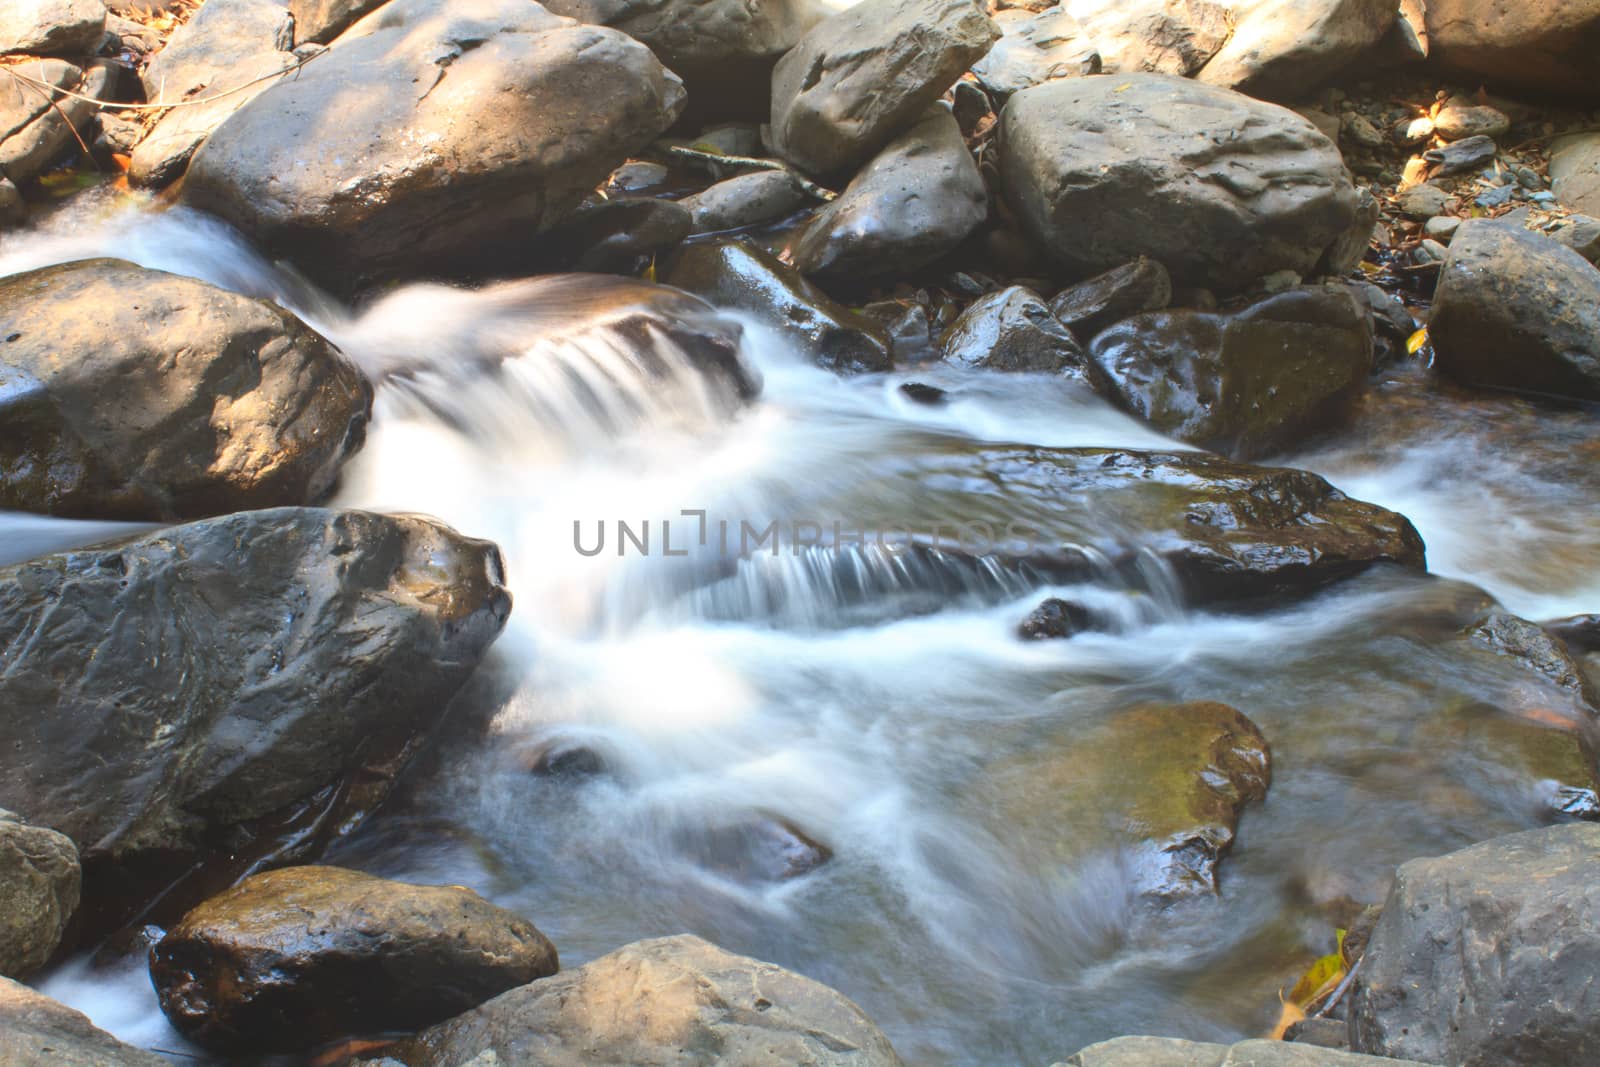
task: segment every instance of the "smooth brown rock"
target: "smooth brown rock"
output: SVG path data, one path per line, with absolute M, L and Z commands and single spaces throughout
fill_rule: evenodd
M 86 1016 L 19 983 L 0 977 L 0 1062 L 9 1067 L 172 1067 L 165 1057 L 129 1046 L 95 1027 Z
M 81 872 L 76 849 L 67 837 L 47 828 L 29 824 L 8 811 L 0 810 L 0 976 L 25 979 L 45 965 L 54 953 L 78 904 L 81 885 Z
M 1439 66 L 1499 90 L 1524 89 L 1600 100 L 1600 81 L 1595 78 L 1595 56 L 1600 53 L 1600 0 L 1551 0 L 1511 3 L 1500 0 L 1426 0 L 1424 7 L 1430 60 Z

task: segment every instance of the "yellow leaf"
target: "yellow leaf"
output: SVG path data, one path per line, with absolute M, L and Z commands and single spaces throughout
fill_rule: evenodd
M 1288 1000 L 1292 1003 L 1303 1008 L 1310 1005 L 1330 983 L 1334 985 L 1343 978 L 1345 968 L 1342 954 L 1334 953 L 1320 958 L 1312 965 L 1291 990 Z
M 654 283 L 657 281 L 657 271 L 656 260 L 653 255 L 649 265 L 646 269 L 643 277 L 647 282 Z
M 1120 93 L 1132 88 L 1132 83 L 1125 83 L 1112 90 L 1116 93 Z
M 1429 340 L 1428 328 L 1424 327 L 1415 332 L 1408 338 L 1407 345 L 1407 350 L 1408 354 L 1415 355 Z

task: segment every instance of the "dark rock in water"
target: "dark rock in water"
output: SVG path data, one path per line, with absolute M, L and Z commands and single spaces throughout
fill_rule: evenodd
M 115 921 L 141 906 L 153 886 L 168 887 L 191 860 L 226 856 L 242 864 L 286 846 L 265 831 L 294 813 L 299 827 L 286 854 L 313 852 L 325 831 L 346 830 L 381 799 L 419 740 L 427 736 L 504 625 L 511 606 L 498 550 L 427 519 L 288 507 L 247 512 L 172 528 L 112 546 L 65 552 L 0 570 L 0 646 L 14 650 L 0 679 L 0 804 L 70 836 L 81 852 L 91 897 Z
M 1563 245 L 1514 225 L 1486 219 L 1464 221 L 1452 240 L 1437 286 L 1428 328 L 1439 370 L 1467 384 L 1593 400 L 1600 399 L 1600 270 Z
M 1585 614 L 1544 622 L 1542 628 L 1566 643 L 1568 647 L 1577 652 L 1589 652 L 1600 651 L 1600 614 Z
M 1597 774 L 1596 752 L 1589 741 L 1592 713 L 1583 708 L 1543 707 L 1536 719 L 1479 702 L 1469 701 L 1442 709 L 1419 725 L 1411 740 L 1417 750 L 1447 752 L 1479 768 L 1480 776 L 1492 776 L 1527 799 L 1529 813 L 1538 818 L 1596 818 L 1600 813 L 1600 778 Z
M 1342 1020 L 1312 1017 L 1303 1019 L 1291 1024 L 1284 1033 L 1284 1041 L 1327 1049 L 1349 1050 L 1348 1025 Z M 1335 1063 L 1327 1067 L 1338 1067 Z
M 931 406 L 941 406 L 947 402 L 948 395 L 946 391 L 940 388 L 920 383 L 907 382 L 901 385 L 898 390 L 909 399 L 915 402 Z
M 1229 1045 L 1202 1043 L 1162 1037 L 1130 1037 L 1117 1038 L 1084 1048 L 1055 1067 L 1403 1067 L 1425 1067 L 1412 1061 L 1382 1060 L 1328 1048 L 1315 1048 L 1274 1040 L 1248 1040 Z
M 686 856 L 701 866 L 737 882 L 755 885 L 780 882 L 799 877 L 831 860 L 832 850 L 816 841 L 785 819 L 767 816 L 753 817 L 720 825 L 686 828 L 674 835 L 675 846 Z
M 463 1067 L 475 1058 L 505 1067 L 588 1067 L 600 1064 L 627 1064 L 631 1067 L 673 1067 L 714 1062 L 719 1067 L 769 1067 L 776 1064 L 805 1064 L 814 1067 L 902 1067 L 888 1040 L 856 1005 L 832 989 L 777 966 L 728 953 L 694 936 L 680 936 L 633 943 L 583 966 L 508 992 L 471 1012 L 427 1030 L 390 1052 L 409 1067 Z
M 35 55 L 81 55 L 96 52 L 104 36 L 107 17 L 106 5 L 99 0 L 7 0 L 5 24 L 0 27 L 0 53 L 25 53 Z
M 1137 313 L 1164 309 L 1172 302 L 1173 288 L 1165 267 L 1147 257 L 1140 258 L 1064 290 L 1051 299 L 1050 309 L 1056 318 L 1083 340 L 1091 339 L 1100 331 Z
M 975 0 L 866 0 L 826 18 L 775 66 L 772 83 L 770 138 L 774 150 L 803 170 L 822 177 L 842 174 L 869 159 L 914 122 L 1000 37 L 998 29 Z
M 1020 636 L 1031 639 L 1045 639 L 1066 638 L 1078 633 L 1094 628 L 1094 616 L 1086 607 L 1078 603 L 1051 597 L 1043 602 L 1020 624 L 1018 631 Z
M 693 232 L 706 233 L 736 229 L 777 221 L 794 213 L 811 202 L 794 175 L 787 171 L 764 170 L 723 180 L 681 202 L 693 215 Z
M 1423 157 L 1430 165 L 1429 174 L 1431 178 L 1443 178 L 1478 170 L 1493 162 L 1498 150 L 1492 138 L 1485 136 L 1475 136 L 1425 152 Z
M 191 163 L 183 194 L 190 203 L 234 223 L 272 254 L 290 258 L 324 285 L 346 294 L 371 281 L 434 273 L 488 273 L 496 257 L 518 254 L 539 234 L 573 211 L 615 167 L 671 124 L 684 103 L 682 84 L 642 45 L 613 30 L 575 24 L 532 4 L 504 0 L 392 0 L 344 33 L 330 51 L 250 101 L 210 136 Z
M 697 294 L 717 306 L 746 312 L 794 338 L 813 360 L 826 367 L 843 372 L 887 371 L 891 364 L 888 338 L 876 323 L 841 306 L 767 252 L 744 240 L 696 244 L 684 248 L 667 278 L 673 285 Z
M 1401 866 L 1350 992 L 1349 1023 L 1352 1048 L 1360 1052 L 1472 1067 L 1560 1067 L 1591 1062 L 1600 1043 L 1594 975 L 1600 966 L 1600 826 L 1573 824 L 1508 835 L 1439 858 L 1414 860 Z
M 940 353 L 932 338 L 932 328 L 927 307 L 915 300 L 880 301 L 862 308 L 862 313 L 880 323 L 887 332 L 894 364 L 902 366 L 932 362 L 939 358 Z
M 1165 264 L 1175 285 L 1209 287 L 1226 294 L 1246 289 L 1263 276 L 1285 269 L 1309 277 L 1330 247 L 1348 234 L 1356 222 L 1358 197 L 1337 147 L 1301 115 L 1222 89 L 1164 75 L 1138 74 L 1056 81 L 1017 93 L 1002 111 L 999 168 L 1005 191 L 1030 236 L 1073 276 L 1083 277 L 1110 270 L 1143 255 Z
M 984 184 L 952 113 L 938 105 L 887 145 L 850 183 L 838 198 L 820 211 L 794 247 L 794 264 L 802 274 L 840 285 L 859 285 L 878 280 L 903 277 L 951 252 L 987 218 L 987 195 Z
M 471 1009 L 501 993 L 558 972 L 557 950 L 531 923 L 462 887 L 409 885 L 335 867 L 292 867 L 255 875 L 191 910 L 150 952 L 150 974 L 165 1015 L 186 1038 L 215 1051 L 302 1051 L 345 1036 L 419 1029 Z
M 1600 88 L 1594 76 L 1594 57 L 1600 45 L 1600 5 L 1593 0 L 1565 0 L 1559 3 L 1501 3 L 1494 0 L 1428 0 L 1422 7 L 1431 63 L 1471 77 L 1473 86 L 1481 80 L 1491 85 L 1592 99 L 1600 98 Z
M 0 1061 L 8 1067 L 172 1067 L 165 1057 L 120 1042 L 110 1034 L 96 1028 L 86 1016 L 20 983 L 0 976 Z
M 1580 665 L 1572 656 L 1563 640 L 1537 624 L 1502 611 L 1491 611 L 1469 628 L 1469 635 L 1476 642 L 1498 653 L 1517 660 L 1586 707 L 1591 715 L 1600 717 L 1600 696 Z
M 1349 291 L 1367 311 L 1372 322 L 1375 344 L 1374 365 L 1382 366 L 1408 356 L 1407 343 L 1420 325 L 1400 300 L 1371 282 L 1348 282 Z
M 0 448 L 0 506 L 77 517 L 162 520 L 317 501 L 333 487 L 342 463 L 363 444 L 373 392 L 359 370 L 317 334 L 279 306 L 228 292 L 198 281 L 110 259 L 70 263 L 0 279 L 0 415 L 8 429 Z
M 1201 81 L 1267 99 L 1295 100 L 1372 52 L 1396 22 L 1398 5 L 1392 0 L 1259 0 L 1234 6 L 1237 24 L 1231 37 L 1198 75 Z
M 621 197 L 584 206 L 534 240 L 533 266 L 542 271 L 572 270 L 585 272 L 629 274 L 650 256 L 676 247 L 693 229 L 691 211 L 681 203 L 645 197 Z
M 1363 309 L 1344 286 L 1307 287 L 1272 296 L 1230 315 L 1175 310 L 1135 316 L 1097 335 L 1089 354 L 1120 404 L 1168 435 L 1237 458 L 1253 458 L 1289 448 L 1340 423 L 1364 388 L 1373 367 L 1372 323 Z
M 55 952 L 78 905 L 81 885 L 81 871 L 76 848 L 69 839 L 53 830 L 24 822 L 8 811 L 0 810 L 0 975 L 20 979 L 28 977 L 44 966 Z
M 945 335 L 942 346 L 945 361 L 969 367 L 1015 372 L 1056 373 L 1071 371 L 1083 373 L 1085 354 L 1073 335 L 1054 316 L 1039 295 L 1017 285 L 982 298 L 972 304 Z
M 608 767 L 605 757 L 597 750 L 582 744 L 558 739 L 539 745 L 525 757 L 529 772 L 540 776 L 560 778 L 578 778 L 595 776 L 607 773 Z

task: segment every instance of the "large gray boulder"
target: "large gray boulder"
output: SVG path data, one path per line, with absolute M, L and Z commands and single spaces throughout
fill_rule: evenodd
M 0 414 L 9 429 L 0 444 L 0 507 L 79 517 L 160 520 L 317 501 L 332 488 L 342 463 L 363 444 L 372 390 L 356 366 L 287 311 L 273 304 L 230 293 L 199 281 L 108 259 L 70 263 L 0 279 L 0 383 Z
M 774 150 L 801 169 L 822 176 L 839 175 L 864 162 L 913 122 L 992 46 L 1001 33 L 975 0 L 865 0 L 820 22 L 773 68 L 770 137 Z
M 1437 284 L 1429 326 L 1437 369 L 1467 384 L 1593 400 L 1600 399 L 1600 270 L 1560 243 L 1507 222 L 1481 219 L 1464 222 L 1455 233 Z
M 1187 77 L 1196 73 L 1226 44 L 1235 24 L 1227 4 L 1213 0 L 1066 0 L 1065 5 L 1101 59 L 1103 70 L 1110 73 L 1160 73 Z
M 268 833 L 225 836 L 224 830 L 282 812 L 326 790 L 320 801 L 288 828 L 301 851 L 316 847 L 321 830 L 352 824 L 383 796 L 418 740 L 427 736 L 505 623 L 510 604 L 498 549 L 427 519 L 307 508 L 245 512 L 159 531 L 124 543 L 45 556 L 0 570 L 0 646 L 12 650 L 0 678 L 0 805 L 70 836 L 83 856 L 89 893 L 110 907 L 137 908 L 148 878 L 169 886 L 176 866 L 224 846 L 238 862 L 281 845 Z
M 1430 59 L 1439 66 L 1489 82 L 1493 88 L 1518 88 L 1600 99 L 1600 80 L 1595 79 L 1595 55 L 1600 52 L 1600 0 L 1547 0 L 1535 3 L 1506 3 L 1501 0 L 1426 0 L 1424 11 Z
M 988 53 L 973 64 L 972 70 L 980 85 L 1000 100 L 1020 90 L 1056 79 L 1081 76 L 1093 68 L 1097 53 L 1071 14 L 1059 4 L 1038 12 L 1022 8 L 1009 8 L 995 12 L 994 21 L 1002 33 Z
M 1084 278 L 1145 255 L 1167 266 L 1174 283 L 1228 292 L 1243 289 L 1264 275 L 1286 269 L 1307 277 L 1355 223 L 1359 199 L 1336 146 L 1309 122 L 1291 111 L 1224 89 L 1155 73 L 1061 80 L 1017 93 L 1002 111 L 999 164 L 1006 195 L 1045 251 L 1072 274 Z
M 60 943 L 65 930 L 78 905 L 81 886 L 81 872 L 76 849 L 68 838 L 53 830 L 27 823 L 8 811 L 0 810 L 0 975 L 20 979 L 28 977 L 47 963 Z
M 335 867 L 309 866 L 282 869 L 252 876 L 188 912 L 150 951 L 150 975 L 167 1018 L 188 1038 L 217 1051 L 303 1051 L 351 1034 L 417 1030 L 471 1009 L 505 991 L 558 972 L 557 950 L 531 923 L 460 886 L 409 885 Z
M 86 1016 L 22 984 L 0 976 L 0 1062 L 9 1067 L 171 1067 L 170 1061 L 162 1056 L 127 1045 L 94 1026 Z
M 1249 1040 L 1227 1045 L 1154 1037 L 1122 1037 L 1086 1047 L 1054 1067 L 1424 1067 L 1410 1061 L 1380 1058 L 1310 1045 L 1271 1040 Z
M 1365 1052 L 1463 1067 L 1570 1067 L 1600 1058 L 1600 894 L 1600 825 L 1570 824 L 1500 837 L 1446 856 L 1402 864 L 1351 991 L 1349 1029 L 1352 1047 Z
M 293 20 L 296 44 L 312 43 L 328 44 L 362 17 L 383 4 L 387 0 L 288 0 L 288 8 Z
M 497 256 L 518 251 L 577 206 L 618 164 L 669 126 L 685 102 L 682 85 L 646 48 L 617 31 L 562 20 L 529 0 L 393 0 L 341 35 L 330 51 L 251 100 L 212 134 L 193 159 L 183 192 L 189 202 L 233 222 L 273 254 L 288 256 L 322 283 L 347 293 L 374 279 L 486 267 Z
M 89 140 L 92 136 L 89 128 L 99 109 L 93 101 L 109 98 L 115 79 L 115 68 L 100 60 L 81 67 L 56 58 L 26 63 L 24 72 L 35 80 L 76 95 L 51 101 L 40 88 L 12 77 L 0 78 L 0 178 L 20 185 L 39 175 L 79 137 Z
M 1269 99 L 1294 100 L 1370 53 L 1395 23 L 1398 11 L 1396 0 L 1247 0 L 1234 6 L 1235 29 L 1228 41 L 1197 75 L 1201 81 Z
M 513 990 L 464 1015 L 426 1031 L 388 1053 L 410 1067 L 461 1067 L 478 1057 L 499 1067 L 595 1067 L 612 1064 L 634 1067 L 765 1067 L 775 1064 L 805 1064 L 814 1067 L 899 1067 L 901 1062 L 887 1039 L 854 1003 L 828 987 L 777 966 L 727 952 L 698 938 L 687 935 L 633 943 L 578 969 Z
M 6 0 L 0 27 L 0 53 L 26 53 L 40 55 L 83 55 L 95 52 L 104 37 L 107 12 L 103 0 Z
M 951 111 L 936 104 L 914 125 L 890 142 L 851 182 L 839 197 L 819 212 L 794 246 L 794 265 L 804 274 L 831 284 L 856 285 L 882 279 L 903 277 L 952 251 L 986 220 L 988 204 L 984 183 Z

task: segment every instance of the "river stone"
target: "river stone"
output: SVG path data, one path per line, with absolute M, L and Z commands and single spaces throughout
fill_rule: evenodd
M 41 174 L 79 138 L 92 141 L 92 123 L 99 109 L 93 101 L 108 99 L 116 78 L 116 69 L 106 61 L 94 61 L 83 68 L 54 58 L 26 63 L 26 72 L 37 81 L 77 94 L 50 102 L 42 91 L 13 77 L 0 78 L 0 176 L 20 186 Z
M 1506 114 L 1492 107 L 1472 104 L 1470 100 L 1458 97 L 1450 99 L 1434 118 L 1435 133 L 1445 141 L 1455 141 L 1475 136 L 1499 137 L 1509 131 L 1512 122 Z
M 1283 100 L 1299 97 L 1370 52 L 1393 26 L 1397 16 L 1396 0 L 1245 0 L 1234 5 L 1236 25 L 1233 35 L 1198 75 L 1201 81 L 1265 98 Z
M 1374 347 L 1371 317 L 1346 287 L 1334 285 L 1294 289 L 1259 301 L 1236 313 L 1162 311 L 1135 316 L 1096 335 L 1088 354 L 1119 404 L 1169 436 L 1237 458 L 1252 458 L 1287 449 L 1341 423 L 1363 390 L 1373 369 Z
M 1092 42 L 1083 34 L 1075 19 L 1060 4 L 1036 13 L 1019 7 L 996 11 L 993 17 L 1002 34 L 987 54 L 973 64 L 972 72 L 982 87 L 1000 100 L 1026 88 L 1060 78 L 1075 77 L 1089 73 L 1100 60 Z
M 0 976 L 0 1061 L 8 1067 L 171 1067 L 170 1061 L 162 1056 L 127 1045 L 94 1026 L 86 1016 L 20 983 Z
M 571 271 L 633 274 L 649 256 L 675 248 L 692 230 L 692 214 L 686 206 L 670 200 L 623 196 L 586 204 L 536 238 L 531 254 L 531 266 L 539 272 Z
M 0 809 L 0 975 L 24 979 L 45 965 L 53 955 L 79 903 L 81 872 L 76 849 L 68 837 L 45 827 L 31 825 L 10 812 Z
M 303 847 L 314 847 L 319 827 L 349 827 L 384 795 L 415 739 L 428 735 L 503 625 L 510 610 L 500 555 L 492 544 L 463 537 L 432 519 L 308 508 L 249 511 L 162 530 L 120 544 L 53 554 L 0 570 L 0 646 L 13 651 L 0 678 L 0 804 L 70 836 L 83 857 L 89 887 L 107 907 L 136 908 L 145 877 L 167 887 L 189 857 L 205 858 L 220 847 L 245 863 L 262 844 L 231 830 L 322 794 L 312 811 L 322 820 L 301 829 Z
M 310 43 L 329 44 L 362 17 L 384 4 L 387 0 L 288 0 L 288 10 L 292 16 L 296 44 Z
M 811 202 L 794 175 L 786 171 L 763 170 L 721 181 L 681 202 L 691 212 L 694 233 L 709 233 L 743 228 L 777 221 L 794 213 Z
M 1538 624 L 1500 610 L 1490 610 L 1472 624 L 1466 632 L 1474 643 L 1517 661 L 1534 673 L 1542 676 L 1588 712 L 1590 716 L 1600 718 L 1600 695 L 1563 640 Z
M 1226 1045 L 1156 1037 L 1121 1037 L 1084 1048 L 1055 1067 L 1425 1067 L 1414 1062 L 1368 1056 L 1339 1050 L 1273 1040 L 1248 1040 Z
M 1077 724 L 1062 734 L 1035 740 L 1025 753 L 987 766 L 979 789 L 1000 821 L 1005 839 L 1046 873 L 1078 870 L 1089 856 L 1110 850 L 1121 853 L 1131 870 L 1137 891 L 1153 898 L 1168 899 L 1216 892 L 1218 859 L 1230 848 L 1243 807 L 1264 798 L 1272 775 L 1269 747 L 1258 728 L 1236 709 L 1218 702 L 1151 704 L 1120 710 L 1088 725 Z
M 1593 979 L 1600 966 L 1600 825 L 1568 824 L 1501 837 L 1442 857 L 1410 861 L 1400 868 L 1349 995 L 1351 1047 L 1363 1052 L 1469 1067 L 1559 1067 L 1592 1062 L 1600 1052 L 1600 988 Z
M 1591 400 L 1600 399 L 1600 271 L 1568 247 L 1510 223 L 1487 219 L 1466 220 L 1455 233 L 1438 280 L 1429 327 L 1438 369 L 1467 384 Z
M 6 0 L 3 23 L 0 27 L 0 53 L 25 53 L 39 55 L 79 55 L 95 53 L 104 35 L 107 13 L 103 0 Z
M 1507 792 L 1521 791 L 1528 801 L 1528 814 L 1534 818 L 1547 820 L 1566 815 L 1600 819 L 1600 781 L 1597 777 L 1596 751 L 1588 739 L 1592 712 L 1578 711 L 1570 715 L 1552 708 L 1543 708 L 1537 720 L 1477 701 L 1465 701 L 1424 719 L 1406 743 L 1418 752 L 1448 752 L 1476 770 L 1474 786 L 1490 796 L 1503 797 Z M 1489 815 L 1489 804 L 1484 804 L 1484 815 Z
M 614 30 L 575 24 L 525 0 L 392 0 L 341 36 L 329 52 L 249 101 L 209 137 L 191 163 L 183 194 L 190 203 L 236 224 L 271 254 L 290 257 L 317 280 L 345 294 L 372 280 L 464 269 L 480 272 L 571 212 L 623 160 L 669 126 L 684 104 L 682 84 L 646 48 Z
M 318 335 L 277 305 L 231 293 L 202 282 L 113 260 L 90 260 L 50 267 L 0 280 L 0 403 L 9 431 L 0 447 L 0 506 L 85 518 L 161 520 L 316 501 L 331 490 L 343 462 L 362 445 L 373 393 L 359 370 Z
M 1586 215 L 1572 215 L 1559 221 L 1555 227 L 1547 232 L 1550 237 L 1572 249 L 1588 261 L 1600 266 L 1600 220 Z
M 501 993 L 558 972 L 557 950 L 531 923 L 460 886 L 409 885 L 335 867 L 307 865 L 255 875 L 193 909 L 150 950 L 150 971 L 164 1014 L 186 1038 L 215 1051 L 303 1051 L 344 1036 L 394 1031 L 415 1031 L 471 1009 Z
M 976 0 L 865 0 L 818 23 L 773 69 L 770 143 L 780 155 L 809 173 L 836 177 L 865 162 L 910 125 L 988 50 L 1001 33 Z
M 1187 77 L 1199 72 L 1225 44 L 1233 31 L 1233 18 L 1226 4 L 1205 0 L 1067 0 L 1065 5 L 1101 57 L 1103 70 L 1108 73 L 1159 73 Z
M 1246 288 L 1262 276 L 1284 270 L 1310 276 L 1327 249 L 1353 228 L 1359 200 L 1336 147 L 1308 121 L 1290 111 L 1227 90 L 1158 74 L 1138 74 L 1058 81 L 1017 93 L 1002 111 L 999 164 L 1006 195 L 1046 252 L 1078 278 L 1100 273 L 1144 255 L 1165 264 L 1175 284 L 1228 292 Z
M 1057 373 L 1069 371 L 1083 372 L 1086 357 L 1074 336 L 1053 316 L 1048 305 L 1036 293 L 1021 286 L 1013 286 L 974 301 L 943 337 L 942 351 L 945 361 L 962 366 L 1014 372 Z
M 987 195 L 982 178 L 950 110 L 936 104 L 922 119 L 888 144 L 809 225 L 794 246 L 794 265 L 805 275 L 844 287 L 892 278 L 896 280 L 945 256 L 983 223 L 987 216 Z
M 889 339 L 879 324 L 838 304 L 774 256 L 744 239 L 730 241 L 698 243 L 683 249 L 668 278 L 672 285 L 700 295 L 717 306 L 748 313 L 792 339 L 814 362 L 839 372 L 871 372 L 888 370 L 892 364 Z
M 1592 99 L 1600 98 L 1600 81 L 1595 78 L 1595 56 L 1600 53 L 1600 0 L 1549 0 L 1537 3 L 1507 3 L 1502 0 L 1426 0 L 1424 7 L 1430 60 L 1439 66 L 1500 88 L 1520 88 Z
M 1162 310 L 1170 304 L 1173 292 L 1170 277 L 1164 266 L 1148 257 L 1138 259 L 1061 291 L 1051 300 L 1050 309 L 1055 317 L 1082 339 L 1090 339 L 1102 330 L 1140 312 Z
M 1549 168 L 1552 190 L 1564 205 L 1575 211 L 1600 216 L 1600 133 L 1590 132 L 1577 134 L 1559 139 L 1552 145 Z
M 601 1064 L 626 1064 L 630 1067 L 764 1067 L 775 1064 L 804 1064 L 810 1067 L 901 1067 L 888 1040 L 855 1004 L 828 987 L 777 966 L 727 952 L 694 936 L 683 935 L 633 943 L 583 966 L 508 992 L 471 1012 L 423 1032 L 390 1053 L 410 1067 L 462 1067 L 480 1056 L 502 1067 L 590 1067 Z

